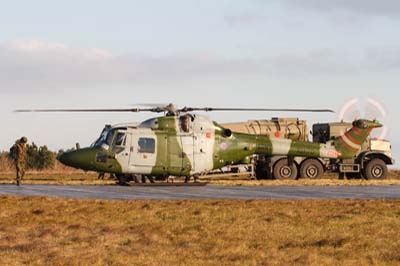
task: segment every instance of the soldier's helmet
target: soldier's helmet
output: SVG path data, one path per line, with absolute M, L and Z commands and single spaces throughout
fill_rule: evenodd
M 27 143 L 28 141 L 29 140 L 25 137 L 22 137 L 20 140 L 21 143 Z

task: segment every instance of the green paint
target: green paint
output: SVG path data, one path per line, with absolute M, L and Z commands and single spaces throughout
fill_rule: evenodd
M 320 153 L 321 145 L 318 143 L 303 142 L 293 141 L 290 148 L 288 156 L 298 156 L 316 158 L 320 157 Z
M 155 132 L 157 136 L 158 144 L 156 164 L 152 170 L 152 174 L 156 176 L 161 175 L 188 176 L 190 176 L 190 172 L 192 168 L 192 166 L 187 154 L 184 153 L 182 147 L 181 136 L 178 136 L 177 121 L 177 117 L 170 117 L 162 117 L 157 120 L 160 130 Z
M 108 151 L 101 148 L 86 148 L 64 153 L 58 158 L 62 163 L 70 166 L 76 168 L 89 171 L 105 172 L 116 173 L 122 173 L 122 169 L 120 164 L 115 158 L 114 154 Z

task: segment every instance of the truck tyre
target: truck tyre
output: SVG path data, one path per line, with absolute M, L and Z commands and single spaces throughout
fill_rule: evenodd
M 324 169 L 322 165 L 319 160 L 315 159 L 307 159 L 307 160 L 303 162 L 300 168 L 300 177 L 302 178 L 317 179 L 321 178 L 324 172 Z
M 388 169 L 386 164 L 383 160 L 376 158 L 377 159 L 372 159 L 372 160 L 368 162 L 364 170 L 364 175 L 367 180 L 372 179 L 384 179 L 387 177 L 388 173 Z
M 294 162 L 292 165 L 290 165 L 288 164 L 288 160 L 286 159 L 280 159 L 274 166 L 273 171 L 273 175 L 275 179 L 296 179 L 297 177 L 298 172 L 297 167 Z

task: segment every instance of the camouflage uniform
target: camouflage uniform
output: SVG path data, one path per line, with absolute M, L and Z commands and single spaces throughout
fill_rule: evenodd
M 21 181 L 25 174 L 26 164 L 27 155 L 27 151 L 26 147 L 27 139 L 23 137 L 15 143 L 11 149 L 11 150 L 13 154 L 14 161 L 16 168 L 16 182 L 19 187 Z

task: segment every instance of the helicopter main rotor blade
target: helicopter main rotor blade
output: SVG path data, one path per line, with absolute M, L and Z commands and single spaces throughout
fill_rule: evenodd
M 73 113 L 80 112 L 158 112 L 154 108 L 150 109 L 130 108 L 128 109 L 25 109 L 15 110 L 15 112 L 23 113 L 34 112 L 45 112 L 43 113 L 50 112 L 59 112 L 57 113 L 66 112 L 75 112 Z
M 210 107 L 198 108 L 185 107 L 179 111 L 183 112 L 202 111 L 208 112 L 217 111 L 239 111 L 237 112 L 245 111 L 254 112 L 252 111 L 259 112 L 306 112 L 327 113 L 334 113 L 336 112 L 330 109 L 285 109 L 265 108 L 214 108 Z
M 336 113 L 332 110 L 328 109 L 286 109 L 264 108 L 223 108 L 205 107 L 201 108 L 193 107 L 186 107 L 178 109 L 172 104 L 163 107 L 143 108 L 136 108 L 114 109 L 25 109 L 15 110 L 15 112 L 21 113 L 36 112 L 49 113 L 53 112 L 60 113 L 66 112 L 65 113 L 71 112 L 75 113 L 84 112 L 93 112 L 97 113 L 102 112 L 132 112 L 136 113 L 141 112 L 149 112 L 160 113 L 165 112 L 170 114 L 177 115 L 180 113 L 184 113 L 196 111 L 212 112 L 213 111 L 223 111 L 246 112 L 303 112 L 326 113 Z

